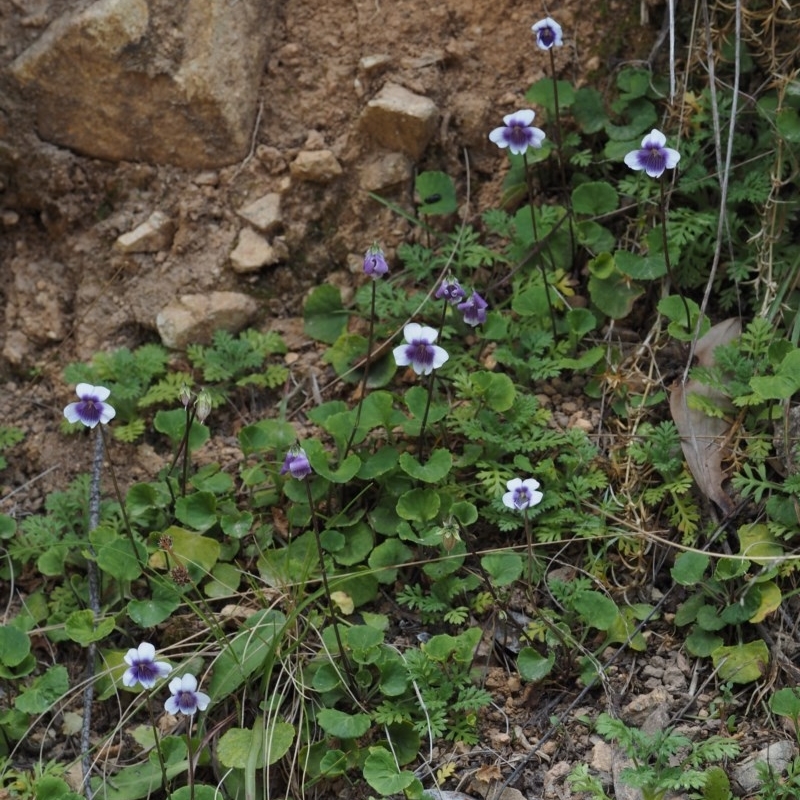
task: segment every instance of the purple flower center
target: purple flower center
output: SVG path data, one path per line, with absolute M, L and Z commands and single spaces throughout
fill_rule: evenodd
M 132 668 L 136 676 L 137 680 L 143 684 L 154 683 L 160 675 L 159 671 L 155 667 L 154 662 L 147 660 L 142 661 L 134 661 Z
M 97 397 L 85 397 L 80 401 L 78 410 L 81 419 L 90 422 L 95 423 L 100 420 L 102 409 L 102 403 Z
M 193 713 L 197 706 L 196 698 L 193 692 L 180 690 L 176 695 L 176 701 L 182 713 L 187 714 Z
M 520 123 L 515 123 L 509 126 L 507 137 L 508 141 L 518 147 L 529 144 L 529 136 L 527 127 Z
M 406 351 L 407 357 L 411 363 L 427 366 L 432 366 L 434 359 L 434 349 L 426 340 L 414 340 L 407 346 Z
M 555 34 L 551 27 L 543 27 L 537 32 L 540 44 L 544 47 L 548 48 L 552 47 L 555 42 Z
M 665 169 L 666 160 L 662 148 L 655 146 L 649 146 L 642 151 L 642 156 L 641 161 L 647 170 L 662 171 Z
M 514 495 L 513 500 L 516 508 L 523 509 L 530 505 L 531 497 L 530 493 L 527 487 L 521 486 L 514 490 Z

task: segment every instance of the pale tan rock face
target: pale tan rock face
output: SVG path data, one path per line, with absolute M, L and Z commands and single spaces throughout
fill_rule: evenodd
M 79 13 L 66 13 L 12 63 L 10 70 L 35 107 L 38 135 L 45 140 L 83 154 L 110 160 L 136 160 L 202 169 L 234 163 L 248 153 L 257 106 L 258 91 L 266 54 L 266 21 L 271 0 L 173 0 L 167 4 L 158 0 L 99 0 Z

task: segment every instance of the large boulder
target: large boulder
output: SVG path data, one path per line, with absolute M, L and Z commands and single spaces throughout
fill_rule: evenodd
M 26 98 L 33 104 L 37 133 L 43 140 L 101 159 L 145 161 L 201 169 L 233 163 L 248 154 L 258 102 L 258 91 L 267 52 L 267 25 L 273 0 L 97 0 L 80 11 L 67 12 L 47 28 L 40 38 L 16 58 L 9 68 Z

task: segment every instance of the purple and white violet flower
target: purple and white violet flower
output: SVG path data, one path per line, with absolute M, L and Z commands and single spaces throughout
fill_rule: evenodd
M 80 399 L 76 402 L 68 404 L 64 409 L 64 415 L 71 424 L 79 422 L 92 429 L 99 423 L 106 424 L 115 416 L 116 412 L 112 406 L 105 402 L 110 394 L 110 390 L 101 386 L 93 386 L 87 383 L 79 383 L 76 388 L 76 393 Z
M 633 170 L 644 170 L 649 177 L 657 178 L 661 176 L 665 170 L 674 168 L 678 163 L 681 157 L 677 150 L 666 147 L 666 136 L 657 129 L 653 129 L 643 140 L 641 149 L 629 152 L 624 159 L 625 164 Z
M 172 695 L 165 703 L 165 711 L 176 716 L 179 712 L 189 716 L 193 715 L 198 711 L 204 711 L 210 703 L 210 697 L 206 694 L 197 690 L 197 678 L 189 673 L 180 677 L 174 678 L 169 684 L 169 689 Z
M 289 472 L 293 477 L 301 481 L 313 472 L 308 458 L 303 448 L 298 445 L 294 445 L 288 452 L 285 458 L 284 463 L 280 471 L 281 476 Z
M 525 153 L 528 147 L 541 148 L 546 135 L 541 129 L 531 126 L 536 113 L 528 108 L 503 117 L 504 126 L 492 130 L 488 138 L 500 148 L 508 147 L 512 154 L 520 155 Z
M 458 281 L 458 280 L 451 276 L 448 276 L 442 280 L 434 295 L 438 299 L 444 299 L 451 304 L 455 304 L 465 299 L 466 293 Z
M 389 269 L 383 250 L 375 242 L 367 251 L 364 258 L 363 266 L 363 270 L 365 274 L 376 280 L 388 273 Z
M 543 498 L 543 493 L 538 490 L 540 485 L 539 482 L 532 478 L 523 480 L 519 478 L 515 478 L 507 482 L 507 492 L 502 496 L 502 501 L 505 506 L 513 510 L 522 511 L 539 504 Z
M 153 687 L 158 679 L 165 677 L 173 670 L 168 663 L 155 660 L 155 648 L 152 644 L 145 642 L 138 645 L 138 647 L 129 649 L 124 658 L 125 663 L 129 665 L 125 671 L 122 678 L 123 685 L 127 687 L 133 687 L 139 682 L 144 689 L 149 689 Z
M 411 366 L 417 375 L 429 375 L 433 370 L 442 366 L 449 358 L 449 354 L 441 347 L 434 344 L 438 336 L 438 331 L 432 328 L 415 323 L 409 323 L 404 328 L 404 337 L 407 344 L 399 346 L 393 350 L 393 355 L 398 366 Z
M 461 303 L 456 307 L 463 313 L 463 318 L 465 323 L 474 327 L 486 321 L 488 304 L 477 292 L 473 292 L 469 299 Z
M 538 47 L 543 50 L 549 50 L 555 46 L 562 46 L 563 40 L 562 29 L 560 25 L 551 18 L 548 17 L 532 25 L 532 30 L 536 37 Z

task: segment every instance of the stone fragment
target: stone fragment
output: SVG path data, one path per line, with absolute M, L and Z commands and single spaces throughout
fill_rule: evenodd
M 254 319 L 259 307 L 255 299 L 245 294 L 234 292 L 212 292 L 208 294 L 186 294 L 162 308 L 156 319 L 157 329 L 165 346 L 174 349 L 182 349 L 191 343 L 209 343 L 215 330 L 224 329 L 232 333 L 240 331 Z
M 114 245 L 115 249 L 123 253 L 151 253 L 169 249 L 175 230 L 175 224 L 164 212 L 154 211 L 146 221 L 131 231 L 118 237 Z
M 391 150 L 400 150 L 407 153 L 415 160 L 419 159 L 435 133 L 439 115 L 435 103 L 428 98 L 414 93 L 397 84 L 387 83 L 379 93 L 368 103 L 361 116 L 361 129 L 373 138 L 381 145 Z
M 296 179 L 317 183 L 328 183 L 342 174 L 343 170 L 335 156 L 330 150 L 306 150 L 300 152 L 290 166 L 290 172 Z
M 753 792 L 761 786 L 761 780 L 756 769 L 756 764 L 760 762 L 768 764 L 774 773 L 779 775 L 783 773 L 794 756 L 796 749 L 796 745 L 786 739 L 773 743 L 747 758 L 733 769 L 733 778 L 747 794 Z
M 374 54 L 362 57 L 359 61 L 359 70 L 367 75 L 369 75 L 389 65 L 392 60 L 391 56 L 387 54 Z
M 236 247 L 231 253 L 230 258 L 233 269 L 238 273 L 244 274 L 256 271 L 265 266 L 270 266 L 278 263 L 281 259 L 280 249 L 275 247 L 262 236 L 247 227 L 240 232 Z
M 281 195 L 277 193 L 269 193 L 239 209 L 237 213 L 257 229 L 265 233 L 273 233 L 282 226 L 283 221 L 281 209 Z
M 368 164 L 361 170 L 359 180 L 361 188 L 368 192 L 385 192 L 404 184 L 409 184 L 413 175 L 411 162 L 405 155 L 396 152 L 387 154 Z
M 244 157 L 249 150 L 268 41 L 265 29 L 271 3 L 260 0 L 184 0 L 174 3 L 139 0 L 99 0 L 78 4 L 79 11 L 64 12 L 9 68 L 31 103 L 38 135 L 44 140 L 97 158 L 173 164 L 189 168 L 204 169 L 230 164 Z

